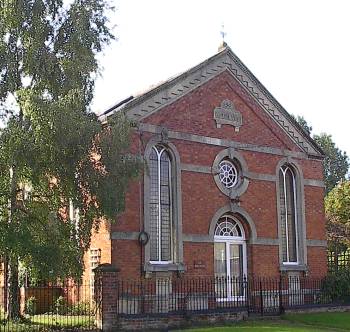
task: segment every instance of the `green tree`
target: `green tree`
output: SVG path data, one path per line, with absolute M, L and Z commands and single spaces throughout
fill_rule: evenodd
M 131 155 L 129 146 L 130 124 L 122 114 L 107 126 L 103 126 L 89 108 L 93 95 L 95 79 L 99 72 L 99 66 L 95 56 L 114 38 L 109 29 L 106 13 L 111 8 L 104 0 L 73 0 L 69 6 L 62 0 L 0 0 L 0 114 L 6 122 L 0 133 L 0 254 L 6 258 L 8 270 L 8 317 L 13 318 L 19 317 L 18 288 L 18 261 L 30 270 L 31 275 L 54 279 L 58 277 L 79 277 L 82 271 L 82 256 L 89 244 L 92 227 L 97 227 L 102 219 L 114 220 L 117 214 L 123 210 L 125 193 L 130 179 L 138 175 L 140 168 L 140 159 Z M 70 221 L 68 210 L 71 204 L 79 211 L 79 218 Z
M 323 163 L 324 169 L 324 177 L 326 193 L 325 201 L 326 215 L 326 226 L 327 238 L 330 250 L 344 250 L 350 245 L 349 241 L 350 235 L 349 218 L 350 211 L 347 206 L 350 202 L 349 189 L 349 182 L 345 180 L 347 176 L 349 167 L 349 163 L 347 154 L 338 148 L 333 141 L 331 135 L 322 133 L 319 135 L 313 135 L 313 140 L 321 147 L 325 154 L 325 158 Z M 303 128 L 305 132 L 311 136 L 312 128 L 302 116 L 293 117 L 299 124 Z
M 324 133 L 319 134 L 321 135 L 314 135 L 314 139 L 322 149 L 325 153 L 324 166 L 324 176 L 326 189 L 326 193 L 329 193 L 340 181 L 345 180 L 348 173 L 349 166 L 348 157 L 345 151 L 340 150 L 335 144 L 332 139 L 332 136 Z
M 309 125 L 303 116 L 298 116 L 300 115 L 295 116 L 292 114 L 291 113 L 292 118 L 297 122 L 308 135 L 311 135 L 312 129 L 311 125 L 310 127 Z
M 326 189 L 326 193 L 329 193 L 340 181 L 345 180 L 348 173 L 349 168 L 349 164 L 348 157 L 345 151 L 340 150 L 335 144 L 332 139 L 332 136 L 325 133 L 321 133 L 320 135 L 313 135 L 313 138 L 317 144 L 321 147 L 325 154 L 324 164 L 324 178 Z M 294 119 L 303 129 L 307 134 L 311 136 L 312 131 L 312 127 L 308 124 L 304 117 L 300 116 L 295 116 L 291 115 Z
M 350 181 L 342 181 L 333 189 L 329 193 L 325 199 L 325 206 L 327 218 L 327 233 L 328 239 L 333 249 L 341 247 L 342 248 L 347 248 L 350 244 Z

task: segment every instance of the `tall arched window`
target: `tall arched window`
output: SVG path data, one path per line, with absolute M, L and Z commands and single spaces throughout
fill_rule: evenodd
M 153 146 L 149 158 L 150 190 L 149 196 L 150 226 L 150 263 L 168 263 L 172 261 L 172 187 L 171 183 L 172 179 L 171 172 L 171 159 L 169 154 L 165 147 L 161 145 Z
M 279 171 L 279 181 L 280 203 L 280 224 L 281 234 L 282 256 L 282 260 L 284 264 L 298 264 L 298 231 L 297 222 L 298 224 L 297 215 L 297 201 L 296 178 L 293 168 L 288 164 L 284 164 Z

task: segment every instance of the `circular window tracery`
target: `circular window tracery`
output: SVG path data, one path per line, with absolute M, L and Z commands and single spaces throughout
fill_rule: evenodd
M 219 219 L 215 230 L 215 236 L 226 237 L 243 237 L 242 231 L 239 224 L 229 216 L 224 216 Z
M 237 184 L 238 180 L 238 171 L 236 167 L 231 161 L 227 160 L 224 160 L 220 162 L 219 167 L 219 179 L 222 184 L 227 188 L 231 188 L 235 186 Z
M 243 194 L 247 189 L 249 184 L 247 163 L 241 154 L 233 148 L 230 147 L 219 152 L 215 158 L 213 163 L 212 170 L 215 182 L 219 190 L 223 193 L 228 196 L 232 199 L 236 198 Z

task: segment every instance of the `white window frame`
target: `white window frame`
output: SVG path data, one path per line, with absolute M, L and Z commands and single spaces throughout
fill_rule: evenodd
M 295 265 L 299 265 L 299 241 L 298 224 L 297 205 L 296 184 L 296 180 L 294 170 L 288 165 L 282 165 L 280 168 L 280 172 L 282 172 L 283 178 L 284 201 L 285 209 L 285 231 L 286 249 L 286 253 L 287 261 L 281 261 L 283 265 L 289 265 L 293 266 Z M 294 210 L 295 235 L 296 241 L 295 239 L 296 253 L 296 260 L 297 261 L 293 262 L 289 260 L 289 245 L 288 222 L 288 216 L 287 197 L 286 178 L 286 174 L 288 169 L 292 175 L 293 181 L 293 188 Z M 283 260 L 283 248 L 282 246 L 282 260 Z
M 95 275 L 93 270 L 100 264 L 101 260 L 101 249 L 99 248 L 90 248 L 89 251 L 89 258 L 90 278 L 90 293 L 91 299 L 94 299 L 95 289 L 94 287 L 95 279 L 94 280 Z M 91 254 L 94 252 L 96 252 L 99 254 L 95 255 Z M 92 260 L 93 256 L 95 259 L 97 256 L 97 259 Z M 96 264 L 96 266 L 92 266 L 95 264 Z
M 166 148 L 160 145 L 155 145 L 151 148 L 157 153 L 158 175 L 158 256 L 159 260 L 150 260 L 150 264 L 165 265 L 173 263 L 173 228 L 172 224 L 173 222 L 172 213 L 173 215 L 172 207 L 173 203 L 172 190 L 172 165 L 171 161 L 170 156 Z M 169 180 L 169 195 L 170 205 L 169 209 L 170 227 L 170 252 L 171 260 L 161 260 L 162 255 L 161 226 L 161 167 L 161 156 L 164 151 L 168 153 L 169 159 L 169 172 L 168 176 Z M 156 146 L 161 146 L 162 148 L 159 152 Z
M 224 159 L 219 163 L 218 168 L 219 166 L 219 180 L 223 186 L 227 188 L 228 189 L 234 188 L 238 183 L 239 177 L 239 171 L 235 164 L 232 160 L 228 159 Z M 228 173 L 228 171 L 227 170 L 225 171 L 222 170 L 224 162 L 225 163 L 231 166 L 233 174 L 234 180 L 231 185 L 227 185 L 223 180 L 229 176 L 229 174 L 221 176 L 222 175 L 222 171 L 225 173 L 225 172 Z
M 225 243 L 226 255 L 226 276 L 228 280 L 227 285 L 227 298 L 218 298 L 217 301 L 220 302 L 230 301 L 245 300 L 246 290 L 244 287 L 242 296 L 232 296 L 232 290 L 231 283 L 228 281 L 231 280 L 230 257 L 230 244 L 237 245 L 242 245 L 243 274 L 241 278 L 245 278 L 247 275 L 247 261 L 246 244 L 245 233 L 243 228 L 239 222 L 231 216 L 225 215 L 219 218 L 218 223 L 223 218 L 228 218 L 239 227 L 242 236 L 222 236 L 214 235 L 214 247 L 216 243 Z
M 76 236 L 76 240 L 79 240 L 78 232 L 79 232 L 80 211 L 79 208 L 75 208 L 72 199 L 69 199 L 69 219 L 71 222 L 75 227 Z

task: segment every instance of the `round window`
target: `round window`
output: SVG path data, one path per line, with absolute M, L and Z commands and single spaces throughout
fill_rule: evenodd
M 215 182 L 219 190 L 224 194 L 228 196 L 232 199 L 234 199 L 240 196 L 246 191 L 249 184 L 248 173 L 248 168 L 245 160 L 242 155 L 233 148 L 227 148 L 227 149 L 220 151 L 215 158 L 213 163 L 212 170 Z
M 222 184 L 227 188 L 231 188 L 235 186 L 237 184 L 238 180 L 238 171 L 236 167 L 231 161 L 227 160 L 224 160 L 220 162 L 219 167 L 219 179 Z

